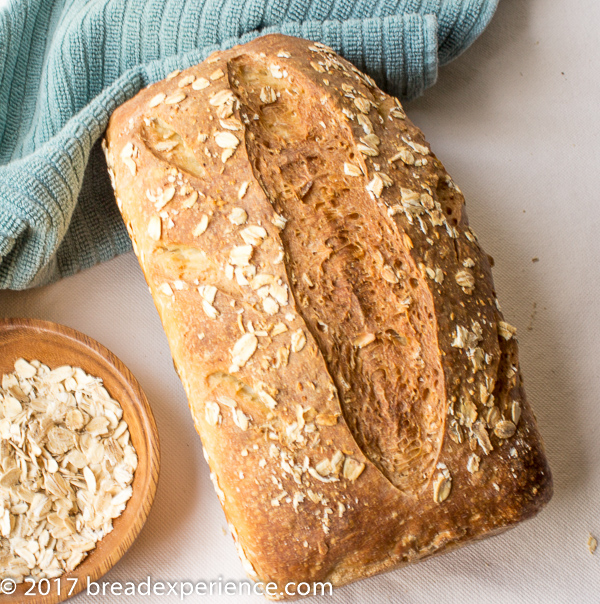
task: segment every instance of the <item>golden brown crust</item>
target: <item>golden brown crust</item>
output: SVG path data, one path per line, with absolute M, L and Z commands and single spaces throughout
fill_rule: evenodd
M 249 576 L 279 583 L 329 580 L 338 586 L 500 531 L 535 514 L 552 496 L 552 481 L 539 434 L 521 383 L 514 329 L 504 322 L 496 301 L 489 262 L 468 225 L 462 195 L 397 101 L 378 90 L 372 81 L 324 46 L 275 34 L 211 56 L 207 61 L 145 89 L 114 113 L 106 135 L 107 157 L 119 205 L 168 337 L 215 484 Z

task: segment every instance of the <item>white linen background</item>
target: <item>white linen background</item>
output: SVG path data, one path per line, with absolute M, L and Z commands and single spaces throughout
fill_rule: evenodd
M 600 598 L 600 549 L 592 556 L 586 544 L 590 532 L 600 540 L 600 251 L 600 43 L 600 4 L 595 0 L 502 0 L 491 26 L 463 56 L 440 71 L 439 82 L 420 99 L 406 106 L 410 118 L 422 129 L 466 197 L 470 220 L 485 250 L 496 259 L 494 275 L 500 301 L 508 321 L 517 326 L 526 389 L 546 445 L 555 483 L 555 497 L 538 517 L 502 535 L 437 558 L 339 589 L 333 597 L 308 600 L 336 603 L 501 603 L 598 602 Z M 174 370 L 163 330 L 135 257 L 131 253 L 50 286 L 27 292 L 0 292 L 0 315 L 36 317 L 63 323 L 92 336 L 118 355 L 138 378 L 154 410 L 162 446 L 162 468 L 156 500 L 144 530 L 124 558 L 104 577 L 104 581 L 179 580 L 242 579 L 244 574 L 208 474 L 181 385 Z M 185 602 L 261 602 L 260 596 L 189 596 Z M 83 604 L 97 602 L 100 598 L 80 594 L 74 601 Z M 146 602 L 176 601 L 174 596 L 143 597 Z M 133 599 L 106 595 L 101 601 L 115 603 Z

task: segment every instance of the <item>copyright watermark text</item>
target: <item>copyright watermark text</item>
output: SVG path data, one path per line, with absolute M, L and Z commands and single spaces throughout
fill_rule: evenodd
M 278 596 L 309 595 L 332 595 L 333 587 L 330 582 L 300 583 L 290 582 L 280 587 L 274 582 L 252 582 L 248 580 L 226 580 L 220 577 L 215 580 L 185 581 L 154 581 L 149 575 L 145 580 L 138 583 L 128 582 L 87 582 L 86 594 L 90 596 L 104 596 L 108 595 L 119 596 L 176 596 L 181 600 L 193 595 L 201 596 L 224 595 L 266 595 L 272 597 Z
M 199 596 L 226 595 L 236 596 L 245 595 L 265 595 L 272 598 L 285 596 L 332 595 L 334 586 L 329 582 L 317 582 L 313 583 L 301 582 L 290 582 L 280 587 L 274 582 L 252 582 L 248 580 L 228 580 L 221 577 L 215 580 L 181 581 L 154 580 L 149 576 L 141 582 L 93 581 L 88 577 L 84 586 L 79 586 L 77 578 L 42 579 L 37 582 L 30 578 L 25 579 L 26 588 L 24 596 L 45 596 L 51 593 L 59 595 L 63 594 L 69 596 L 85 589 L 86 595 L 93 597 L 116 596 L 134 597 L 155 596 L 168 596 L 175 597 L 181 601 L 192 595 Z M 5 578 L 0 583 L 0 594 L 12 595 L 17 590 L 17 583 L 11 578 Z
M 11 595 L 16 591 L 16 581 L 10 578 L 4 578 L 0 583 L 0 594 Z

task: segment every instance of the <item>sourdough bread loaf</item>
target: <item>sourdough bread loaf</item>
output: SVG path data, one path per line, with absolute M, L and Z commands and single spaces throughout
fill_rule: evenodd
M 220 499 L 247 573 L 253 578 L 276 583 L 330 581 L 336 586 L 423 558 L 500 531 L 534 515 L 552 496 L 552 480 L 535 420 L 523 390 L 514 327 L 505 322 L 496 299 L 489 263 L 466 219 L 463 196 L 397 100 L 380 91 L 372 80 L 322 44 L 273 34 L 209 57 L 205 62 L 148 87 L 113 113 L 106 135 L 105 152 L 118 203 L 163 324 Z

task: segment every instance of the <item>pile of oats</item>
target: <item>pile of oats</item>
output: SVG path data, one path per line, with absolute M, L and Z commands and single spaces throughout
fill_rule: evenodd
M 0 580 L 9 577 L 20 583 L 28 576 L 36 580 L 57 577 L 75 568 L 106 534 L 113 529 L 112 520 L 122 513 L 132 493 L 131 485 L 137 464 L 137 458 L 120 405 L 110 397 L 99 378 L 86 374 L 82 369 L 65 366 L 52 370 L 40 362 L 17 359 L 14 373 L 2 375 L 0 395 Z

